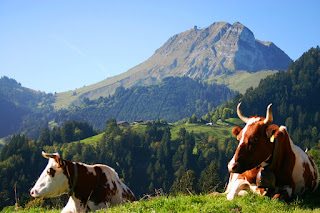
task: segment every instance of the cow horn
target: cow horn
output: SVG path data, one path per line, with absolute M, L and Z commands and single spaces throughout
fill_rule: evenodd
M 271 107 L 272 109 L 272 104 L 269 104 L 267 108 L 266 119 L 264 120 L 264 124 L 269 124 L 273 122 L 273 116 L 272 111 Z
M 237 107 L 237 114 L 240 119 L 244 122 L 247 123 L 248 122 L 248 118 L 244 116 L 243 116 L 242 112 L 240 108 L 241 106 L 241 102 L 240 102 Z
M 42 156 L 45 158 L 50 159 L 48 158 L 53 158 L 60 157 L 58 153 L 45 153 L 43 150 L 42 152 Z

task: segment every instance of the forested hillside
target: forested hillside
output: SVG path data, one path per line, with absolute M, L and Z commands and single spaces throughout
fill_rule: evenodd
M 17 132 L 22 126 L 23 121 L 26 121 L 25 117 L 31 114 L 35 114 L 53 109 L 50 105 L 54 99 L 52 94 L 46 94 L 42 92 L 38 92 L 27 88 L 22 87 L 18 82 L 13 79 L 4 76 L 0 78 L 0 138 L 4 137 L 10 134 Z
M 79 106 L 61 110 L 54 110 L 50 104 L 55 101 L 53 95 L 34 91 L 23 87 L 13 79 L 3 77 L 0 81 L 0 113 L 1 117 L 0 124 L 0 138 L 16 133 L 23 134 L 33 139 L 38 139 L 42 126 L 63 126 L 65 122 L 74 120 L 81 121 L 85 121 L 93 125 L 95 129 L 104 130 L 107 119 L 115 118 L 119 121 L 124 120 L 131 122 L 138 120 L 155 120 L 158 118 L 165 119 L 171 123 L 195 114 L 199 117 L 218 106 L 233 98 L 236 92 L 232 91 L 223 85 L 202 83 L 187 77 L 171 77 L 165 78 L 160 84 L 149 86 L 140 86 L 128 89 L 119 87 L 114 95 L 104 98 L 102 97 L 96 100 L 91 100 L 84 98 Z
M 96 100 L 91 100 L 85 98 L 82 105 L 78 107 L 69 108 L 69 110 L 61 110 L 55 118 L 56 123 L 63 123 L 67 120 L 79 120 L 88 122 L 98 129 L 103 129 L 106 121 L 110 118 L 114 118 L 120 121 L 124 120 L 130 122 L 137 120 L 149 120 L 164 119 L 168 122 L 175 122 L 184 118 L 189 117 L 194 114 L 200 117 L 218 106 L 233 98 L 236 93 L 232 91 L 223 85 L 211 84 L 204 83 L 185 77 L 166 77 L 160 84 L 148 86 L 139 86 L 127 89 L 122 87 L 118 87 L 114 95 L 104 98 L 102 97 Z
M 236 117 L 236 107 L 239 102 L 242 102 L 242 109 L 245 115 L 249 116 L 258 114 L 263 116 L 269 103 L 273 103 L 274 124 L 286 126 L 295 144 L 299 145 L 304 149 L 313 147 L 319 144 L 320 134 L 319 124 L 320 120 L 320 101 L 319 97 L 320 91 L 320 47 L 312 48 L 301 56 L 298 60 L 291 64 L 286 72 L 280 72 L 274 75 L 268 77 L 260 82 L 259 86 L 255 89 L 248 89 L 244 95 L 238 95 L 235 99 L 207 114 L 204 118 L 214 120 L 218 117 L 222 116 L 222 112 L 228 112 L 226 117 Z

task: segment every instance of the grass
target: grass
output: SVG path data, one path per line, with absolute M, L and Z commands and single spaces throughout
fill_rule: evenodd
M 231 131 L 233 127 L 234 126 L 227 123 L 222 122 L 218 122 L 218 123 L 211 126 L 209 124 L 208 126 L 203 124 L 190 124 L 176 125 L 172 125 L 171 132 L 172 136 L 172 140 L 174 140 L 178 137 L 178 133 L 180 129 L 181 128 L 185 128 L 187 132 L 191 132 L 195 133 L 196 141 L 201 141 L 203 137 L 207 134 L 211 136 L 212 137 L 217 137 L 219 141 L 223 141 L 224 139 L 225 138 L 231 136 Z
M 105 133 L 102 133 L 97 135 L 81 140 L 80 139 L 80 143 L 89 144 L 96 144 L 96 142 L 100 141 L 103 136 Z
M 98 211 L 99 213 L 120 212 L 148 212 L 152 213 L 154 212 L 158 213 L 165 212 L 235 212 L 257 212 L 261 213 L 282 212 L 320 212 L 320 202 L 311 204 L 309 198 L 296 200 L 290 203 L 288 203 L 278 200 L 273 200 L 269 198 L 256 195 L 250 193 L 243 197 L 238 197 L 231 201 L 227 201 L 224 195 L 217 196 L 203 195 L 194 195 L 162 196 L 154 197 L 144 200 L 137 201 L 132 203 L 127 203 L 123 205 L 113 206 L 111 208 Z M 49 209 L 45 208 L 33 208 L 26 210 L 21 209 L 16 212 L 29 212 L 33 213 L 40 212 L 60 212 L 60 210 Z M 14 212 L 14 207 L 7 207 L 1 212 Z
M 245 93 L 246 90 L 250 87 L 254 87 L 254 88 L 258 86 L 261 79 L 263 79 L 270 75 L 274 74 L 278 72 L 277 70 L 261 70 L 261 71 L 254 73 L 250 73 L 246 71 L 237 71 L 232 74 L 221 75 L 212 80 L 209 80 L 209 82 L 213 82 L 227 85 L 230 89 L 238 91 L 241 93 Z
M 300 202 L 298 201 L 289 204 L 278 200 L 273 201 L 270 198 L 257 196 L 258 195 L 249 194 L 248 196 L 237 198 L 232 201 L 227 201 L 224 196 L 213 197 L 206 195 L 202 195 L 186 196 L 180 195 L 176 197 L 168 196 L 156 197 L 149 200 L 136 202 L 131 204 L 127 204 L 120 206 L 113 207 L 107 210 L 101 211 L 102 212 L 320 212 L 320 208 L 313 209 L 308 207 L 300 206 Z

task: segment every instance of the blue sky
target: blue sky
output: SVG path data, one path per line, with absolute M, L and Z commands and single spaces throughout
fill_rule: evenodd
M 117 1 L 101 0 L 57 0 L 53 1 L 33 0 L 0 0 L 0 76 L 7 76 L 16 80 L 26 87 L 47 92 L 61 92 L 71 90 L 95 83 L 124 72 L 147 59 L 172 36 L 190 29 L 195 25 L 201 28 L 205 28 L 215 22 L 224 21 L 232 24 L 238 21 L 250 29 L 254 34 L 256 39 L 273 42 L 294 60 L 298 59 L 307 50 L 320 44 L 320 1 L 316 0 L 297 1 L 293 0 L 271 0 L 267 1 L 247 0 L 235 0 L 223 1 L 207 0 L 189 1 L 173 0 L 152 1 L 148 0 L 129 1 L 121 0 Z

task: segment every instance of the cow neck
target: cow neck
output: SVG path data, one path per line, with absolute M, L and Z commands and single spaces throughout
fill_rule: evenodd
M 262 168 L 269 170 L 274 170 L 276 164 L 278 160 L 279 151 L 280 147 L 279 143 L 278 138 L 274 138 L 273 140 L 274 140 L 273 142 L 270 140 L 271 143 L 274 143 L 272 155 L 264 162 L 268 164 L 264 167 Z
M 70 184 L 69 189 L 68 195 L 71 196 L 74 194 L 74 190 L 77 182 L 78 176 L 78 168 L 76 163 L 70 162 L 69 161 L 69 166 L 67 162 L 65 167 L 66 169 L 67 177 L 69 181 Z M 71 168 L 73 165 L 73 179 L 71 174 L 70 171 L 70 165 L 72 165 Z

